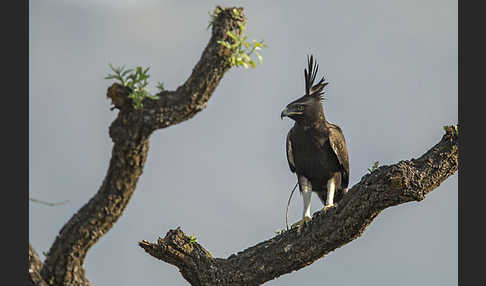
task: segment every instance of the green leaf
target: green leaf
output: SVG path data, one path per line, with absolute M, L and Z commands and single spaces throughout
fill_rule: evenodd
M 128 87 L 132 90 L 128 96 L 132 101 L 134 109 L 139 109 L 143 107 L 143 102 L 145 98 L 156 100 L 160 97 L 156 95 L 151 95 L 149 91 L 145 88 L 149 85 L 148 79 L 150 76 L 149 71 L 151 67 L 143 68 L 142 66 L 138 66 L 134 69 L 125 70 L 124 66 L 119 68 L 114 67 L 110 62 L 109 64 L 110 68 L 116 73 L 114 74 L 109 74 L 104 79 L 115 79 L 119 80 L 122 84 Z M 157 86 L 161 91 L 164 90 L 163 84 L 160 81 Z
M 197 239 L 195 235 L 194 234 L 190 236 L 189 237 L 189 243 L 192 243 L 190 244 L 195 243 L 197 242 Z
M 245 41 L 242 42 L 242 44 L 246 47 L 244 48 L 249 49 L 249 43 Z
M 132 72 L 133 70 L 134 69 L 130 69 L 126 70 L 120 74 L 123 76 L 123 77 Z
M 255 52 L 256 55 L 258 59 L 260 64 L 262 64 L 263 60 L 263 59 L 260 53 L 259 52 Z
M 156 86 L 160 91 L 164 91 L 165 90 L 164 85 L 162 82 L 158 82 L 157 86 Z
M 227 31 L 227 35 L 229 36 L 236 42 L 238 41 L 239 43 L 239 38 L 233 33 L 231 31 Z
M 238 25 L 240 30 L 240 34 L 243 35 L 246 27 L 245 26 L 243 23 L 239 22 L 238 21 Z
M 230 44 L 224 41 L 219 40 L 219 41 L 216 42 L 218 43 L 229 49 L 231 49 L 231 48 Z
M 260 42 L 257 41 L 256 47 L 260 48 L 259 49 L 268 47 L 267 45 L 263 43 L 263 40 Z
M 247 54 L 243 53 L 240 55 L 247 61 L 251 60 L 249 56 Z
M 368 168 L 368 171 L 371 173 L 377 169 L 379 165 L 379 163 L 380 162 L 376 161 L 371 168 L 372 169 Z
M 263 44 L 255 40 L 253 40 L 253 43 L 254 47 L 262 47 L 263 45 Z

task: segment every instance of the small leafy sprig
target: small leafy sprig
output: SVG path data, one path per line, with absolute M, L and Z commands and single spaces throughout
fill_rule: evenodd
M 371 168 L 368 168 L 369 173 L 371 173 L 377 169 L 379 165 L 379 163 L 377 160 L 372 166 Z
M 197 242 L 197 239 L 195 235 L 194 234 L 190 236 L 189 237 L 189 243 L 192 244 Z
M 443 126 L 444 131 L 447 132 L 449 128 L 451 128 L 452 127 L 454 132 L 455 132 L 456 135 L 458 135 L 458 124 L 451 126 Z
M 277 235 L 279 235 L 284 233 L 287 231 L 284 229 L 277 229 L 273 232 Z
M 134 69 L 127 69 L 126 71 L 124 66 L 120 67 L 113 67 L 110 63 L 109 66 L 114 73 L 115 74 L 110 74 L 104 79 L 114 79 L 118 80 L 121 84 L 130 88 L 131 92 L 128 96 L 133 101 L 133 107 L 137 110 L 143 108 L 143 99 L 148 98 L 156 101 L 159 97 L 155 95 L 151 95 L 147 88 L 148 84 L 148 78 L 151 76 L 147 73 L 150 67 L 144 69 L 140 66 L 138 66 Z M 163 83 L 161 86 L 163 87 Z
M 209 23 L 207 27 L 208 30 L 213 24 L 216 18 L 222 10 L 221 9 L 218 5 L 213 12 L 214 13 L 209 13 L 210 18 Z
M 162 82 L 158 82 L 156 86 L 160 91 L 160 92 L 165 91 L 165 88 L 163 83 Z
M 231 66 L 244 66 L 246 69 L 250 66 L 255 69 L 256 65 L 255 60 L 250 57 L 252 54 L 256 55 L 259 63 L 262 64 L 263 58 L 259 52 L 263 47 L 267 47 L 267 45 L 263 43 L 263 39 L 262 41 L 251 40 L 253 41 L 251 43 L 247 41 L 248 37 L 245 34 L 245 24 L 238 23 L 240 30 L 240 34 L 238 35 L 230 31 L 227 31 L 227 35 L 231 38 L 232 42 L 224 41 L 219 39 L 218 43 L 231 50 L 231 55 L 229 61 Z M 239 15 L 238 10 L 234 9 L 232 13 Z
M 107 74 L 109 75 L 104 78 L 108 80 L 111 79 L 115 79 L 119 81 L 122 85 L 126 86 L 125 79 L 125 78 L 127 75 L 128 74 L 134 70 L 132 69 L 125 70 L 125 68 L 124 66 L 120 67 L 114 67 L 110 62 L 109 65 L 110 69 L 116 74 Z

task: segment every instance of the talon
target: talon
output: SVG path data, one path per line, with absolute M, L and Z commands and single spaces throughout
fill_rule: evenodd
M 323 211 L 325 214 L 329 208 L 333 208 L 337 206 L 334 204 L 331 204 L 324 206 Z
M 291 225 L 291 229 L 297 227 L 298 231 L 300 232 L 301 229 L 303 225 L 304 225 L 308 222 L 312 220 L 312 218 L 310 217 L 305 216 L 305 217 L 297 222 Z

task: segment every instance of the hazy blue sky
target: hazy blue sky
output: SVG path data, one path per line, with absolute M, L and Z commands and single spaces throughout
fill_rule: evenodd
M 111 152 L 112 143 L 107 130 L 117 111 L 109 111 L 110 103 L 106 98 L 108 64 L 150 66 L 153 91 L 157 81 L 163 81 L 167 89 L 174 89 L 188 77 L 209 39 L 208 14 L 217 4 L 243 6 L 248 19 L 247 32 L 251 38 L 264 39 L 269 47 L 263 50 L 264 63 L 253 70 L 233 69 L 226 74 L 205 110 L 189 121 L 154 133 L 151 139 L 149 156 L 135 193 L 119 222 L 89 251 L 85 264 L 88 278 L 96 285 L 188 285 L 175 267 L 148 256 L 136 243 L 143 239 L 153 241 L 179 225 L 187 234 L 195 234 L 201 244 L 218 257 L 225 257 L 274 236 L 274 230 L 285 226 L 285 204 L 296 179 L 289 169 L 285 155 L 285 137 L 293 122 L 279 118 L 282 107 L 304 93 L 303 71 L 308 53 L 313 53 L 320 64 L 320 72 L 329 80 L 324 107 L 328 120 L 341 126 L 346 137 L 350 160 L 350 186 L 355 185 L 375 161 L 387 164 L 418 157 L 441 139 L 443 125 L 457 123 L 457 1 L 154 1 L 93 1 L 30 0 L 29 103 L 29 184 L 31 197 L 49 201 L 70 200 L 68 204 L 52 207 L 31 203 L 29 210 L 29 240 L 40 255 L 49 248 L 64 223 L 96 193 L 104 178 Z M 271 281 L 267 285 L 457 285 L 457 202 L 457 174 L 447 180 L 424 200 L 387 209 L 378 216 L 361 237 L 306 268 Z M 289 221 L 294 222 L 301 217 L 302 199 L 296 194 L 291 204 Z M 312 213 L 323 207 L 316 196 L 312 197 Z

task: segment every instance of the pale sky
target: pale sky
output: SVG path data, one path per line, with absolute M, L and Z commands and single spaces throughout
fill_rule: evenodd
M 313 53 L 320 66 L 320 72 L 329 82 L 323 107 L 328 120 L 342 127 L 348 145 L 350 161 L 350 187 L 359 181 L 375 160 L 384 165 L 418 157 L 439 141 L 443 133 L 442 126 L 458 121 L 457 100 L 457 1 L 133 1 L 91 1 L 30 0 L 29 92 L 29 191 L 31 197 L 52 202 L 70 200 L 66 205 L 52 207 L 29 203 L 29 240 L 42 258 L 65 222 L 96 193 L 106 173 L 112 146 L 107 129 L 118 111 L 109 111 L 110 103 L 106 98 L 108 64 L 150 67 L 152 91 L 159 80 L 169 89 L 174 89 L 185 81 L 209 40 L 208 14 L 217 5 L 244 7 L 248 22 L 247 31 L 250 38 L 263 39 L 269 46 L 262 51 L 264 63 L 253 70 L 233 69 L 224 76 L 205 110 L 189 121 L 154 133 L 151 138 L 148 160 L 135 192 L 123 215 L 109 232 L 89 251 L 85 264 L 88 279 L 95 285 L 188 285 L 175 267 L 147 255 L 136 243 L 142 239 L 153 241 L 179 225 L 188 234 L 195 234 L 201 244 L 217 257 L 225 257 L 274 236 L 274 230 L 285 228 L 285 205 L 296 178 L 289 170 L 285 155 L 285 137 L 293 122 L 279 119 L 280 112 L 286 104 L 304 93 L 303 71 L 307 54 Z M 458 181 L 457 174 L 448 179 L 421 202 L 413 202 L 387 209 L 378 216 L 361 237 L 303 269 L 270 281 L 266 285 L 457 285 Z M 303 199 L 295 193 L 289 212 L 290 223 L 300 219 Z M 312 213 L 323 207 L 316 195 L 312 197 Z

